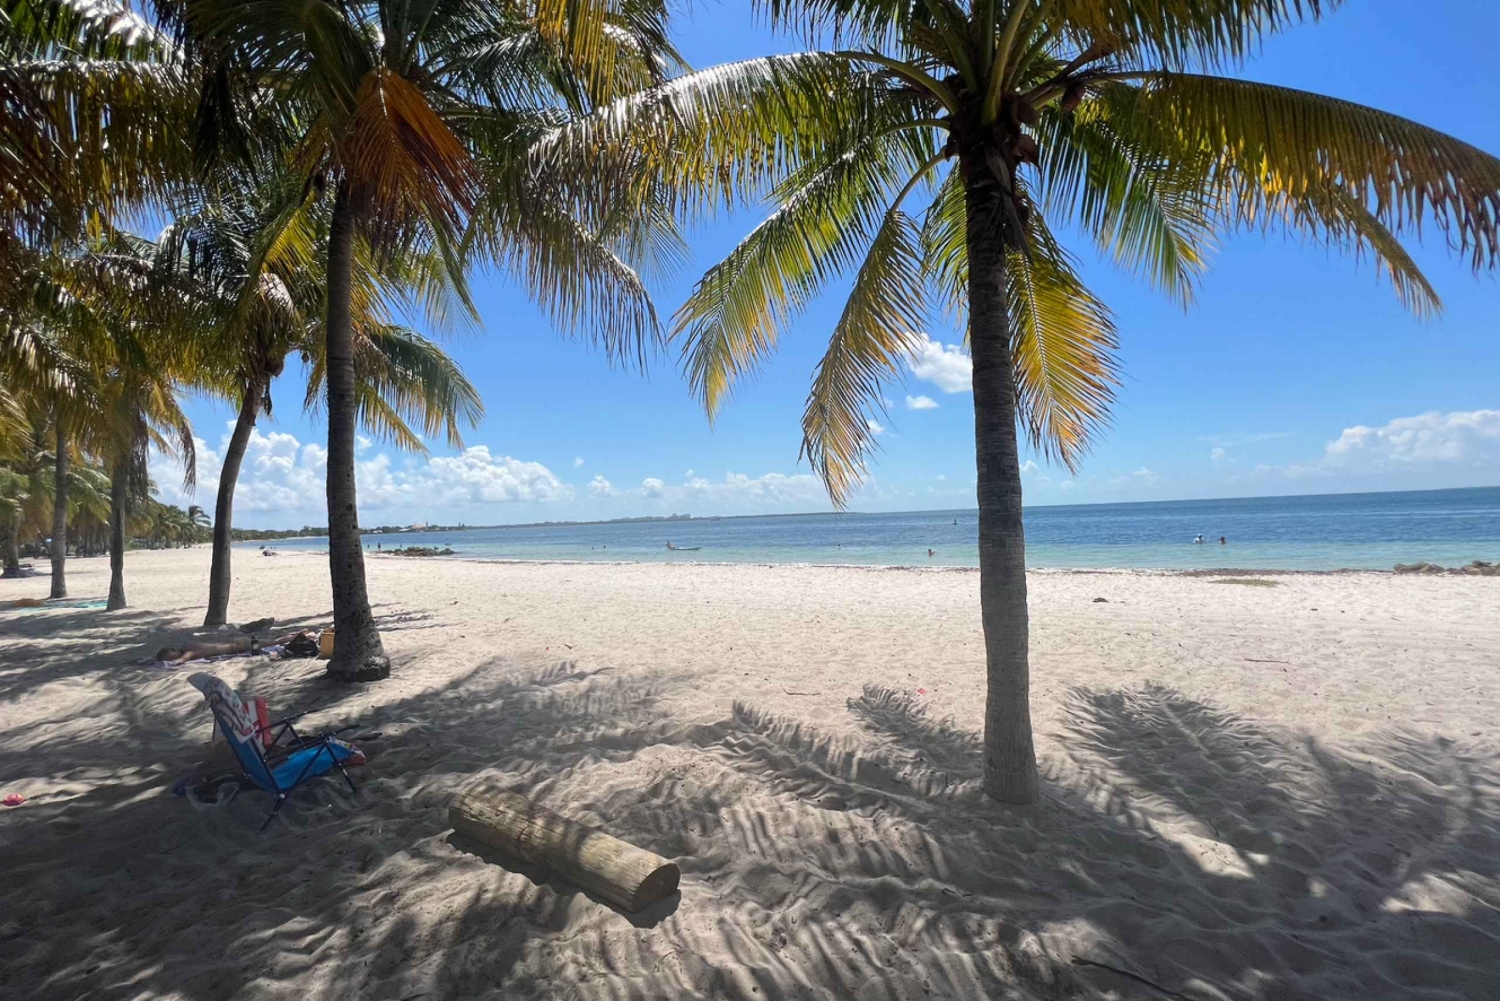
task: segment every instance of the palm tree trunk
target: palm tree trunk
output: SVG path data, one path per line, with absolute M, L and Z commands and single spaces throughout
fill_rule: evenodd
M 356 394 L 350 302 L 352 275 L 354 210 L 346 179 L 338 187 L 330 225 L 327 288 L 326 352 L 329 438 L 326 485 L 329 525 L 329 556 L 334 609 L 335 648 L 327 669 L 329 676 L 348 681 L 367 681 L 388 677 L 391 668 L 369 605 L 358 521 L 355 473 Z
M 126 510 L 129 481 L 129 460 L 119 460 L 113 466 L 111 473 L 111 492 L 110 537 L 109 543 L 111 576 L 106 610 L 117 610 L 126 607 L 126 600 L 123 576 Z
M 231 587 L 231 543 L 233 498 L 239 473 L 264 392 L 264 386 L 256 382 L 246 389 L 238 419 L 223 460 L 218 489 L 213 530 L 208 606 L 204 626 L 215 626 L 225 624 Z
M 54 501 L 51 550 L 51 584 L 50 597 L 54 599 L 67 597 L 66 576 L 68 496 L 68 441 L 62 417 L 60 412 L 56 420 L 55 443 L 56 447 L 55 466 Z
M 998 221 L 1004 196 L 982 161 L 965 172 L 968 234 L 970 338 L 976 438 L 981 616 L 986 647 L 987 695 L 984 741 L 984 786 L 987 794 L 1000 802 L 1022 805 L 1036 802 L 1039 788 L 1029 709 L 1028 616 L 1022 497 L 1017 432 L 1016 392 L 1005 291 L 1005 250 Z
M 19 516 L 12 516 L 5 528 L 4 570 L 2 575 L 7 578 L 20 577 L 19 532 Z

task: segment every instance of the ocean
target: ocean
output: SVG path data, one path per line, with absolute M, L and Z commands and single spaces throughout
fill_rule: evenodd
M 1454 567 L 1477 559 L 1500 562 L 1500 487 L 1426 491 L 1038 507 L 1025 509 L 1028 565 L 1038 568 L 1280 569 L 1285 570 L 1391 569 L 1395 564 L 1428 561 Z M 977 512 L 972 509 L 899 513 L 787 515 L 681 521 L 527 526 L 364 536 L 370 549 L 415 545 L 452 547 L 462 559 L 687 562 L 909 566 L 977 566 Z M 327 549 L 325 538 L 301 538 L 269 543 L 280 549 Z M 695 551 L 668 551 L 667 542 Z M 261 543 L 242 543 L 241 548 L 259 548 Z M 1207 544 L 1191 542 L 1200 533 Z

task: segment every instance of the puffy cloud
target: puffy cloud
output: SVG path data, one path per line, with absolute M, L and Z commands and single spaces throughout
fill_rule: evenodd
M 665 484 L 661 479 L 653 477 L 648 477 L 642 481 L 641 488 L 646 497 L 651 498 L 659 497 L 663 495 Z
M 930 410 L 939 408 L 939 404 L 931 398 L 925 395 L 913 396 L 908 395 L 905 399 L 906 409 L 913 410 Z
M 1034 473 L 1038 472 L 1040 468 L 1038 464 L 1033 460 L 1028 459 L 1019 467 L 1022 474 Z
M 1072 480 L 1067 480 L 1059 483 L 1059 489 L 1063 491 L 1071 491 L 1077 487 L 1077 483 Z
M 1472 411 L 1434 412 L 1393 419 L 1380 427 L 1357 425 L 1345 428 L 1338 437 L 1327 442 L 1322 455 L 1314 460 L 1258 464 L 1250 473 L 1251 478 L 1291 480 L 1344 478 L 1353 487 L 1370 478 L 1393 488 L 1410 488 L 1469 485 L 1488 479 L 1500 463 L 1500 410 L 1481 409 Z
M 368 445 L 355 464 L 361 516 L 383 512 L 393 521 L 444 520 L 453 509 L 516 503 L 546 503 L 571 500 L 574 492 L 544 465 L 507 456 L 495 456 L 481 444 L 454 456 L 408 457 L 396 462 L 385 451 L 370 455 Z M 242 524 L 286 526 L 326 523 L 326 449 L 315 443 L 301 443 L 293 434 L 275 431 L 266 433 L 256 426 L 250 435 L 235 492 L 235 519 Z M 180 467 L 157 452 L 151 455 L 151 472 L 164 502 L 212 507 L 232 426 L 230 421 L 216 451 L 197 438 L 197 489 L 192 495 L 182 489 Z
M 1224 459 L 1227 453 L 1224 447 L 1214 447 L 1210 453 L 1210 460 L 1216 462 Z
M 601 474 L 595 476 L 588 486 L 590 494 L 597 497 L 615 497 L 619 492 L 608 479 Z
M 972 360 L 960 345 L 945 345 L 924 334 L 911 353 L 909 365 L 914 377 L 934 384 L 945 393 L 957 393 L 970 391 L 972 387 Z
M 1491 467 L 1500 462 L 1500 410 L 1475 410 L 1449 413 L 1432 412 L 1412 417 L 1397 418 L 1380 427 L 1355 426 L 1345 429 L 1338 438 L 1326 444 L 1324 462 L 1341 471 L 1382 471 L 1404 467 L 1437 465 Z
M 585 460 L 581 457 L 574 457 L 572 464 L 575 469 L 580 468 L 585 464 Z
M 867 427 L 871 434 L 877 437 L 885 433 L 886 428 L 874 419 L 867 419 L 866 423 Z
M 420 503 L 438 501 L 443 507 L 520 502 L 546 502 L 572 499 L 573 491 L 544 465 L 507 456 L 494 457 L 486 445 L 468 447 L 461 455 L 430 458 L 426 466 L 394 474 L 388 474 L 389 457 L 383 454 L 374 462 L 361 465 L 374 467 L 379 464 L 380 483 L 389 489 L 377 493 L 376 501 L 400 498 Z M 362 470 L 371 480 L 376 478 L 376 470 Z

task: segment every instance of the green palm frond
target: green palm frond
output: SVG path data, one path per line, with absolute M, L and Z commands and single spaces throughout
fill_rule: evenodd
M 1134 144 L 1118 130 L 1111 116 L 1129 119 L 1130 111 L 1099 101 L 1087 101 L 1072 115 L 1061 114 L 1055 107 L 1044 110 L 1036 131 L 1042 152 L 1037 187 L 1047 211 L 1075 220 L 1096 242 L 1102 251 L 1126 270 L 1142 276 L 1186 304 L 1191 301 L 1195 283 L 1208 266 L 1218 206 L 1203 183 L 1212 166 L 1206 155 L 1182 151 L 1172 158 Z
M 1350 102 L 1267 84 L 1188 74 L 1157 73 L 1146 75 L 1137 94 L 1126 96 L 1135 105 L 1128 119 L 1114 118 L 1125 136 L 1165 155 L 1184 152 L 1193 157 L 1210 156 L 1214 167 L 1204 186 L 1221 211 L 1233 224 L 1260 227 L 1281 226 L 1342 242 L 1345 236 L 1319 207 L 1326 205 L 1334 186 L 1364 205 L 1389 233 L 1420 235 L 1424 223 L 1437 227 L 1477 271 L 1500 264 L 1500 159 L 1424 125 Z M 1101 88 L 1106 98 L 1121 83 Z
M 363 398 L 377 397 L 386 407 L 370 414 L 394 412 L 409 426 L 415 424 L 427 438 L 443 434 L 451 447 L 463 447 L 462 426 L 477 427 L 485 412 L 479 394 L 458 365 L 433 342 L 407 328 L 389 323 L 361 329 L 357 343 L 356 371 Z M 373 421 L 366 419 L 366 425 L 379 432 Z
M 891 210 L 869 244 L 869 252 L 857 274 L 847 302 L 816 371 L 803 416 L 803 454 L 826 485 L 835 504 L 842 506 L 865 473 L 865 458 L 874 445 L 868 414 L 879 406 L 884 381 L 897 377 L 919 339 L 926 310 L 919 229 L 911 218 L 899 210 Z
M 803 163 L 771 194 L 777 208 L 724 260 L 706 272 L 674 319 L 674 336 L 680 339 L 688 382 L 712 417 L 736 381 L 773 351 L 781 331 L 831 280 L 854 266 L 876 233 L 885 225 L 888 206 L 895 190 L 919 171 L 932 152 L 919 136 L 891 133 L 864 138 L 845 148 L 833 146 Z
M 1137 60 L 1174 67 L 1236 63 L 1251 55 L 1266 36 L 1320 16 L 1342 5 L 1343 0 L 1050 0 L 1039 4 L 1046 22 L 1056 34 L 1082 49 L 1094 44 Z M 1029 0 L 1014 0 L 1012 6 L 1031 6 Z
M 815 52 L 742 61 L 690 74 L 620 101 L 557 128 L 537 142 L 533 155 L 539 175 L 595 219 L 617 210 L 619 199 L 634 205 L 648 184 L 658 185 L 671 195 L 671 211 L 689 219 L 765 195 L 790 170 L 832 146 L 846 146 L 871 132 L 918 119 L 928 106 L 881 75 L 834 53 Z

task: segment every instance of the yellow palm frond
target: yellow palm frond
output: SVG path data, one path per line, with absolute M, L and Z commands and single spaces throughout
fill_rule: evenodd
M 804 412 L 802 453 L 825 484 L 834 503 L 842 507 L 865 474 L 865 458 L 874 445 L 868 414 L 880 405 L 882 383 L 897 376 L 919 338 L 926 309 L 920 234 L 913 220 L 900 210 L 891 210 L 869 245 L 869 252 L 859 270 L 825 354 L 820 360 Z
M 422 90 L 398 74 L 382 67 L 367 72 L 356 94 L 354 110 L 343 136 L 341 161 L 350 178 L 352 196 L 370 211 L 368 217 L 376 229 L 404 230 L 417 218 L 424 218 L 438 231 L 456 235 L 477 197 L 477 174 L 465 145 L 429 103 Z
M 1006 294 L 1011 324 L 1011 347 L 1018 397 L 1018 414 L 1034 448 L 1074 470 L 1095 434 L 1106 424 L 1119 380 L 1117 363 L 1118 339 L 1111 312 L 1079 279 L 1068 256 L 1047 231 L 1038 214 L 1031 219 L 1031 245 L 1029 254 L 1011 253 L 1006 261 Z

